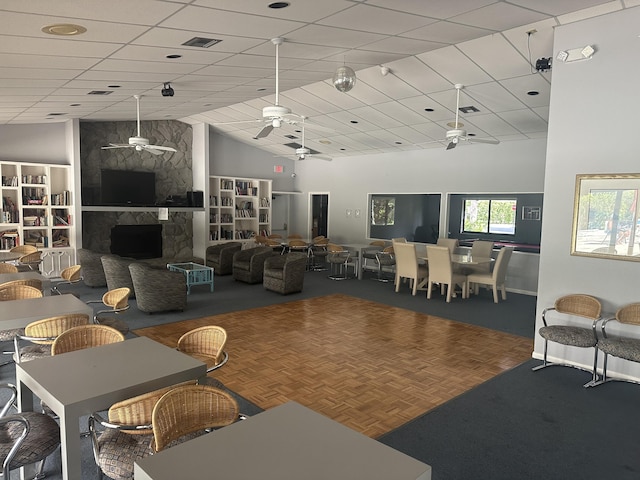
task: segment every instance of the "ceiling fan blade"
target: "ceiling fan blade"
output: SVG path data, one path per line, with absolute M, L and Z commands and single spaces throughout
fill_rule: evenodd
M 446 150 L 449 150 L 455 148 L 457 146 L 457 142 L 454 142 L 453 140 L 447 145 Z
M 321 160 L 328 161 L 332 161 L 332 158 L 327 156 L 321 155 L 311 155 L 315 158 L 317 158 Z
M 143 150 L 150 153 L 154 155 L 161 155 L 166 152 L 159 150 L 158 150 L 149 146 L 147 146 L 142 149 Z
M 500 141 L 495 139 L 491 139 L 477 138 L 473 137 L 475 138 L 466 138 L 466 140 L 472 143 L 479 143 L 492 144 L 496 145 L 500 143 Z
M 103 149 L 110 149 L 125 148 L 129 148 L 133 147 L 133 145 L 127 144 L 109 144 L 108 146 L 104 146 L 100 148 Z
M 263 138 L 269 135 L 274 128 L 272 124 L 267 124 L 252 138 L 256 139 Z
M 144 148 L 147 149 L 151 149 L 163 151 L 173 152 L 177 152 L 176 148 L 163 146 L 155 145 L 148 145 Z
M 216 122 L 210 125 L 216 126 L 219 125 L 231 125 L 235 124 L 254 123 L 259 123 L 264 122 L 264 119 L 253 119 L 249 120 L 232 121 L 226 122 Z

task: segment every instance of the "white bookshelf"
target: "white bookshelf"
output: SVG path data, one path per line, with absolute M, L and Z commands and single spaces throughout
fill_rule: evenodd
M 72 183 L 70 166 L 62 165 L 1 161 L 0 168 L 2 204 L 0 208 L 0 250 L 8 250 L 16 245 L 31 244 L 43 251 L 43 263 L 42 270 L 44 274 L 55 275 L 63 268 L 74 263 L 74 252 L 75 224 L 73 216 L 73 195 L 70 187 Z
M 248 240 L 259 234 L 269 233 L 271 229 L 271 201 L 272 181 L 263 179 L 241 178 L 221 176 L 211 176 L 209 188 L 208 217 L 209 226 L 208 233 L 208 245 L 221 241 L 242 240 Z

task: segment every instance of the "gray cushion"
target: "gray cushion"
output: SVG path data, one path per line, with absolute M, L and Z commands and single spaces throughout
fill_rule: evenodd
M 30 430 L 25 440 L 16 454 L 10 466 L 11 470 L 38 462 L 54 452 L 60 443 L 60 435 L 58 425 L 54 419 L 50 416 L 35 412 L 24 412 L 18 415 L 23 416 L 29 423 Z M 22 433 L 24 429 L 23 424 L 16 422 L 10 422 L 0 427 L 0 460 L 4 461 L 10 449 L 15 441 Z
M 547 340 L 571 346 L 582 347 L 592 347 L 596 346 L 596 340 L 592 330 L 580 327 L 568 326 L 561 326 L 555 325 L 540 328 L 539 332 L 541 336 Z
M 601 339 L 598 343 L 598 348 L 609 355 L 635 362 L 640 362 L 640 339 L 622 338 L 607 338 L 605 339 Z

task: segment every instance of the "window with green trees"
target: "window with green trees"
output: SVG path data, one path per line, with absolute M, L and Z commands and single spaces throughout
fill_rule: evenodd
M 464 200 L 463 223 L 463 232 L 468 233 L 485 233 L 515 235 L 515 229 L 517 205 L 517 199 L 493 199 L 479 198 L 477 199 L 469 198 Z
M 371 221 L 371 225 L 394 225 L 395 219 L 395 197 L 372 196 Z

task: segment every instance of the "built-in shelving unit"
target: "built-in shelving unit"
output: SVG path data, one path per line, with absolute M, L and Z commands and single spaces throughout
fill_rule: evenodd
M 64 253 L 69 258 L 74 258 L 73 252 L 75 233 L 73 213 L 73 197 L 70 190 L 71 180 L 71 170 L 69 166 L 61 165 L 14 162 L 0 162 L 0 191 L 2 198 L 0 213 L 0 250 L 8 250 L 17 245 L 33 245 L 53 256 Z M 57 267 L 51 267 L 50 271 L 57 270 Z
M 259 234 L 269 234 L 271 226 L 271 180 L 215 176 L 211 176 L 209 188 L 209 204 L 208 208 L 209 218 L 209 243 L 225 240 L 247 240 Z

